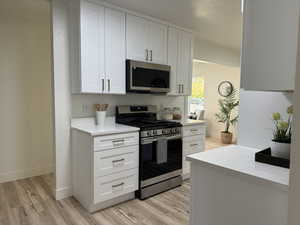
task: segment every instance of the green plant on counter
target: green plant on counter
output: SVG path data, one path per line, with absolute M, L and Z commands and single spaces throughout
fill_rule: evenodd
M 229 130 L 231 125 L 235 125 L 238 121 L 238 115 L 233 115 L 234 111 L 235 108 L 239 105 L 239 101 L 237 95 L 237 91 L 235 88 L 232 92 L 232 94 L 228 96 L 218 100 L 219 108 L 220 112 L 215 114 L 215 116 L 218 122 L 221 123 L 225 124 L 225 128 L 224 133 L 229 133 Z
M 283 143 L 291 143 L 292 129 L 293 108 L 293 107 L 294 106 L 289 106 L 287 109 L 288 119 L 287 121 L 283 120 L 283 119 L 280 113 L 278 112 L 272 114 L 272 118 L 274 122 L 274 128 L 273 137 L 273 141 Z

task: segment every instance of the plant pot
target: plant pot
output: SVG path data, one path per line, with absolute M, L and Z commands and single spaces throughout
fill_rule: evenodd
M 289 143 L 287 143 L 277 142 L 273 140 L 270 144 L 271 150 L 272 155 L 276 157 L 288 159 L 290 159 L 290 148 L 291 144 Z
M 221 132 L 221 142 L 224 144 L 230 144 L 232 143 L 233 135 L 232 133 L 228 132 Z

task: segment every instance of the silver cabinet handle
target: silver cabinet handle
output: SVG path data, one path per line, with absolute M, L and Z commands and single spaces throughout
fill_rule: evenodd
M 117 163 L 125 161 L 125 159 L 123 157 L 122 159 L 114 160 L 113 159 L 112 163 Z
M 104 79 L 100 79 L 102 80 L 102 91 L 103 93 L 105 88 L 104 87 Z
M 180 93 L 184 93 L 184 84 L 182 84 L 182 92 Z
M 178 85 L 179 89 L 178 93 L 180 94 L 181 92 L 181 85 L 180 84 Z
M 149 50 L 148 49 L 144 50 L 146 51 L 146 61 L 150 60 L 149 59 Z
M 154 60 L 153 59 L 153 52 L 154 51 L 150 50 L 150 61 Z
M 192 129 L 189 131 L 193 132 L 197 132 L 199 130 L 197 129 Z
M 122 183 L 114 185 L 112 185 L 112 188 L 116 188 L 120 186 L 123 186 L 124 184 L 124 182 L 122 182 Z
M 126 141 L 124 139 L 120 139 L 118 140 L 114 140 L 112 141 L 114 146 L 119 146 L 124 145 L 124 141 Z
M 107 80 L 108 84 L 108 92 L 110 92 L 111 88 L 111 83 L 110 79 Z

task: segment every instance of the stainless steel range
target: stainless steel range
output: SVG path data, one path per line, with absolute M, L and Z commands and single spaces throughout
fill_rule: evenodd
M 182 137 L 181 133 L 182 127 L 181 123 L 159 120 L 157 120 L 157 110 L 156 106 L 118 106 L 116 110 L 116 122 L 140 128 L 140 147 L 139 182 L 139 190 L 136 194 L 140 199 L 144 199 L 159 193 L 181 185 L 182 183 Z

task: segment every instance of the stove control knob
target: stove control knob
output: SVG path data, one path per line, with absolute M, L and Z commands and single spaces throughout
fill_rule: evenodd
M 157 130 L 153 130 L 153 135 L 157 135 Z

